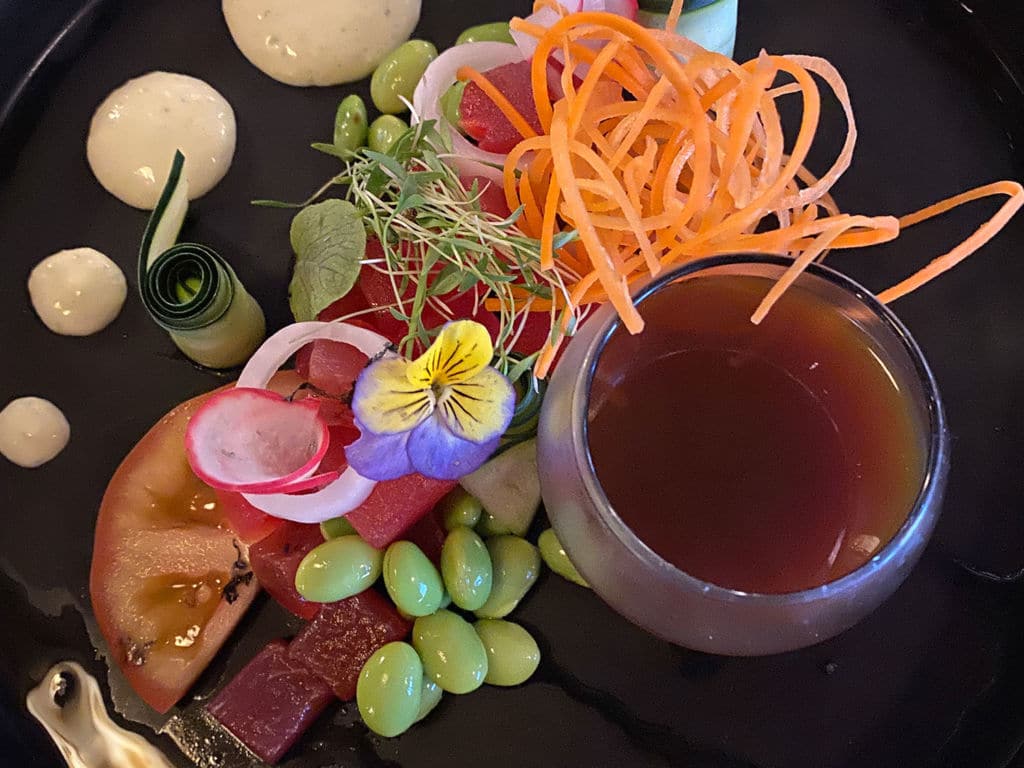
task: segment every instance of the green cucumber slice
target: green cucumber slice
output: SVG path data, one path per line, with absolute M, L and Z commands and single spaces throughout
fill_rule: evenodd
M 469 475 L 462 478 L 460 483 L 465 490 L 480 501 L 484 509 L 493 520 L 488 523 L 496 530 L 501 530 L 520 536 L 525 535 L 540 505 L 541 495 L 537 462 L 536 438 L 512 446 Z
M 640 10 L 650 13 L 667 14 L 671 10 L 672 0 L 639 0 L 639 6 Z M 724 0 L 685 0 L 683 8 L 683 14 L 691 13 L 713 4 L 726 1 Z
M 681 15 L 675 30 L 677 34 L 687 37 L 707 49 L 730 57 L 734 55 L 736 35 L 738 4 L 737 0 L 714 0 L 709 3 L 696 3 L 692 8 L 688 2 L 686 11 Z M 667 18 L 665 12 L 642 10 L 638 14 L 637 21 L 644 26 L 657 29 L 664 29 Z
M 213 249 L 197 243 L 176 243 L 188 210 L 188 184 L 184 169 L 184 155 L 177 150 L 162 193 L 151 215 L 141 242 L 138 259 L 138 285 L 143 304 L 151 318 L 170 335 L 177 346 L 193 360 L 208 367 L 223 368 L 241 364 L 262 341 L 265 334 L 265 323 L 262 311 L 245 289 L 228 263 Z
M 175 154 L 169 175 L 157 204 L 152 213 L 144 235 L 141 250 L 145 257 L 145 269 L 151 268 L 158 257 L 175 245 L 188 210 L 188 180 L 184 173 L 184 155 L 178 150 Z

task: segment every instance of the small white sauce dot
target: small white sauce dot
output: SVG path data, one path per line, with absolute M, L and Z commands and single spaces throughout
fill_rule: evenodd
M 64 449 L 70 439 L 70 425 L 61 410 L 50 401 L 36 397 L 23 397 L 11 401 L 0 413 L 0 453 L 11 462 L 25 468 L 35 468 L 53 459 Z

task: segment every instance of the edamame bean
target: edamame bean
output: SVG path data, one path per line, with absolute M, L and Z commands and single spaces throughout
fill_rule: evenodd
M 408 541 L 398 541 L 389 546 L 384 556 L 383 571 L 386 589 L 393 602 L 404 613 L 415 617 L 425 616 L 438 610 L 443 597 L 444 591 L 440 575 L 435 567 L 417 545 Z
M 479 618 L 502 618 L 513 610 L 537 580 L 540 567 L 540 556 L 536 548 L 526 540 L 514 535 L 501 535 L 488 540 L 487 547 L 492 563 L 493 582 L 490 595 L 486 603 L 474 612 Z
M 455 613 L 442 609 L 431 615 L 418 618 L 413 626 L 413 645 L 420 656 L 426 676 L 447 692 L 458 694 L 470 693 L 481 685 L 487 673 L 487 655 L 482 642 L 471 625 Z
M 344 515 L 320 523 L 321 532 L 325 540 L 336 538 L 348 535 L 358 535 L 355 529 Z
M 387 153 L 395 143 L 409 128 L 408 124 L 400 118 L 390 115 L 382 115 L 373 121 L 369 128 L 367 143 L 370 150 L 382 153 Z
M 467 43 L 486 41 L 501 42 L 514 44 L 514 40 L 511 35 L 509 23 L 502 21 L 476 25 L 466 29 L 457 37 L 455 45 Z
M 423 666 L 417 653 L 412 646 L 403 642 L 390 642 L 373 653 L 362 668 L 357 683 L 356 699 L 358 708 L 364 722 L 375 733 L 387 737 L 397 736 L 409 728 L 417 719 L 422 702 Z
M 418 722 L 425 718 L 440 702 L 443 696 L 443 692 L 442 688 L 424 675 L 421 692 L 420 706 L 416 716 L 415 722 Z
M 539 665 L 540 653 L 537 643 L 527 630 L 518 624 L 500 619 L 481 619 L 474 623 L 474 628 L 484 645 L 488 660 L 488 671 L 484 681 L 489 684 L 499 686 L 513 686 L 521 684 L 531 677 Z
M 448 88 L 442 95 L 439 102 L 445 120 L 453 127 L 458 128 L 461 124 L 461 101 L 468 81 L 458 81 Z
M 488 600 L 492 586 L 492 566 L 489 553 L 481 538 L 468 527 L 458 526 L 451 531 L 444 541 L 441 554 L 441 571 L 444 583 L 455 605 L 465 610 L 477 610 Z
M 538 547 L 541 557 L 550 569 L 564 578 L 589 589 L 589 585 L 573 564 L 551 528 L 548 528 L 539 535 L 538 542 Z
M 482 512 L 482 506 L 476 498 L 460 487 L 457 487 L 439 502 L 437 510 L 441 516 L 442 524 L 445 530 L 450 532 L 459 526 L 473 527 L 479 522 Z
M 476 532 L 482 537 L 486 539 L 497 536 L 511 534 L 512 532 L 511 527 L 507 524 L 500 521 L 484 509 L 479 520 L 475 527 Z
M 383 554 L 354 534 L 328 540 L 311 550 L 298 565 L 295 578 L 296 589 L 303 598 L 316 602 L 333 602 L 350 597 L 369 588 L 381 574 Z
M 432 43 L 422 40 L 412 39 L 402 44 L 385 57 L 374 72 L 371 79 L 370 90 L 372 101 L 381 112 L 387 114 L 401 114 L 408 108 L 402 99 L 411 102 L 414 91 L 427 67 L 438 55 L 436 47 Z
M 337 110 L 334 127 L 333 142 L 337 149 L 348 152 L 353 152 L 366 144 L 369 121 L 365 103 L 359 95 L 353 94 L 348 96 L 341 101 Z

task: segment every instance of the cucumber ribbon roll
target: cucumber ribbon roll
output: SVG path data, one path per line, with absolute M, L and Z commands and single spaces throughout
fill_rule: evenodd
M 261 308 L 246 290 L 227 261 L 211 248 L 198 243 L 176 243 L 188 206 L 188 185 L 184 170 L 185 156 L 178 150 L 175 155 L 167 181 L 145 231 L 139 254 L 138 283 L 143 304 L 153 320 L 168 333 L 181 351 L 200 365 L 217 369 L 234 367 L 243 364 L 265 338 L 265 320 Z

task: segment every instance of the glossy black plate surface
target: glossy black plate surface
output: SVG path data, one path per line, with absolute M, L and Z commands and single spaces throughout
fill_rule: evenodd
M 837 639 L 801 652 L 760 659 L 720 659 L 665 645 L 618 618 L 590 594 L 549 574 L 516 614 L 540 639 L 545 660 L 533 681 L 515 690 L 484 689 L 467 697 L 448 697 L 427 722 L 396 741 L 370 738 L 350 710 L 332 709 L 285 762 L 290 766 L 646 766 L 807 768 L 1012 765 L 1024 735 L 1024 587 L 973 576 L 964 565 L 1008 575 L 1024 566 L 1024 220 L 1018 220 L 991 246 L 942 281 L 895 305 L 929 357 L 945 397 L 955 442 L 946 508 L 930 549 L 903 588 L 873 616 Z M 194 206 L 187 234 L 230 255 L 275 328 L 287 322 L 288 215 L 249 207 L 251 197 L 302 198 L 333 170 L 332 161 L 305 147 L 329 135 L 334 106 L 347 89 L 303 90 L 279 85 L 253 69 L 233 47 L 214 0 L 95 1 L 68 27 L 82 0 L 0 0 L 0 98 L 14 98 L 0 131 L 0 339 L 4 359 L 0 400 L 33 393 L 57 401 L 73 424 L 72 444 L 56 461 L 32 473 L 0 461 L 3 524 L 0 547 L 0 767 L 60 766 L 59 755 L 23 709 L 24 694 L 56 660 L 77 659 L 106 683 L 106 668 L 90 641 L 87 584 L 94 516 L 107 479 L 134 442 L 171 406 L 222 381 L 190 365 L 147 318 L 133 294 L 114 325 L 87 340 L 53 336 L 37 321 L 26 298 L 25 279 L 36 261 L 57 249 L 90 244 L 116 259 L 130 276 L 145 217 L 104 193 L 84 162 L 84 138 L 93 109 L 115 85 L 151 69 L 169 69 L 203 77 L 229 98 L 239 119 L 238 154 L 225 182 Z M 824 55 L 840 68 L 849 84 L 862 131 L 854 165 L 835 192 L 844 210 L 900 214 L 979 183 L 1024 176 L 1023 14 L 1016 0 L 787 0 L 742 0 L 738 57 L 754 56 L 759 48 Z M 870 287 L 883 287 L 963 237 L 993 208 L 983 204 L 906 235 L 896 244 L 832 260 Z M 527 1 L 425 0 L 419 35 L 446 47 L 464 26 L 526 10 Z M 290 631 L 280 610 L 262 599 L 237 638 L 197 686 L 205 696 L 267 639 Z M 839 145 L 839 115 L 832 111 L 819 136 L 818 168 Z M 59 30 L 66 30 L 26 85 L 14 88 Z M 182 766 L 190 765 L 164 736 L 156 740 Z M 118 693 L 117 701 L 140 719 L 144 708 Z

